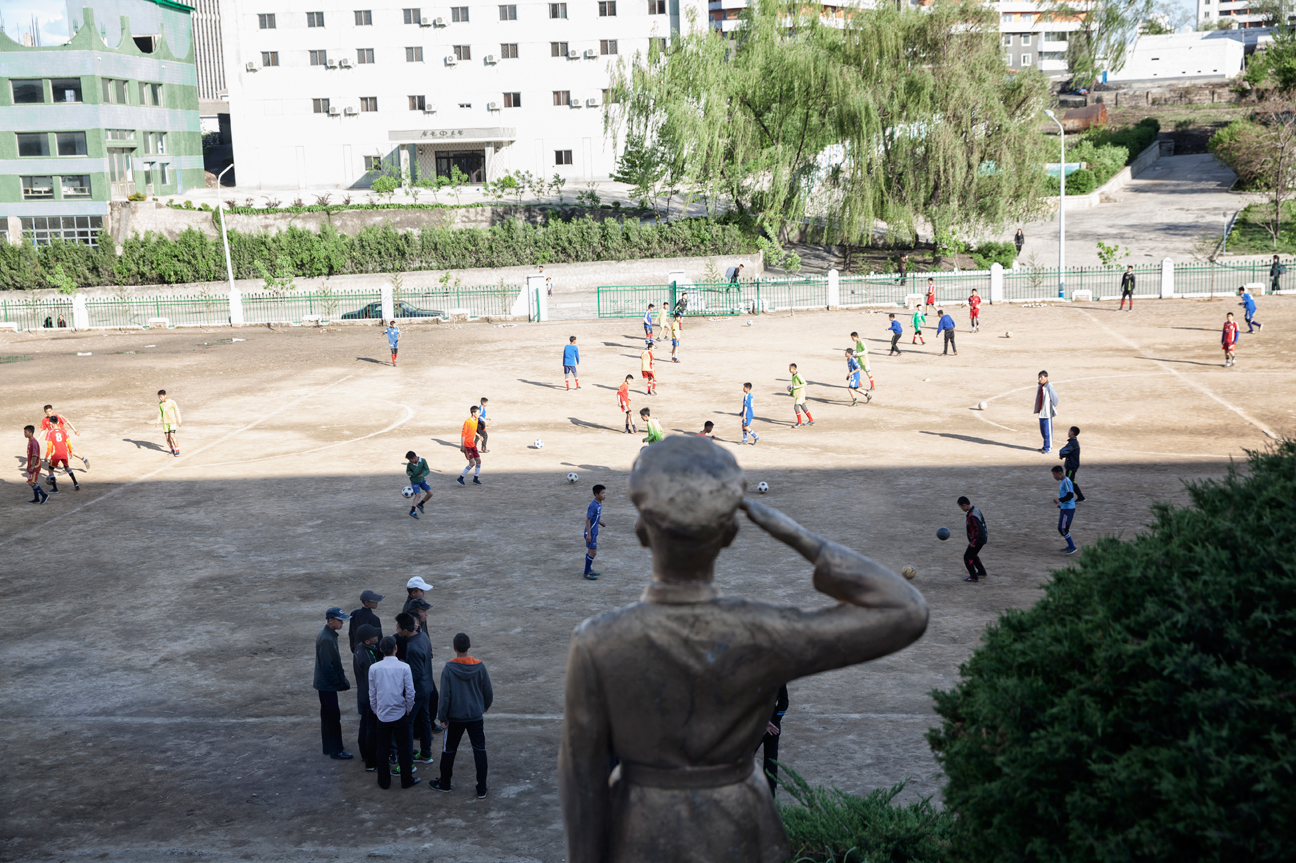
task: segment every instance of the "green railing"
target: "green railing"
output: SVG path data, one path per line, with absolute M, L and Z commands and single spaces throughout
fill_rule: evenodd
M 1009 301 L 1058 299 L 1058 269 L 1054 267 L 1020 267 L 1016 270 L 1004 269 L 1004 300 Z M 1089 290 L 1095 299 L 1120 297 L 1120 284 L 1125 267 L 1068 267 L 1065 272 L 1065 287 L 1066 299 L 1072 299 L 1076 291 Z M 1148 298 L 1160 296 L 1160 264 L 1140 264 L 1134 266 L 1135 284 L 1135 296 Z
M 250 324 L 275 323 L 300 323 L 306 316 L 317 316 L 323 320 L 360 319 L 381 319 L 381 293 L 377 290 L 333 291 L 311 293 L 292 291 L 276 292 L 251 292 L 242 295 L 243 321 Z
M 69 329 L 73 325 L 72 301 L 70 297 L 38 298 L 19 295 L 12 299 L 6 298 L 0 301 L 0 321 L 17 324 L 21 330 L 57 327 L 61 315 L 66 325 Z
M 601 286 L 597 288 L 597 313 L 599 318 L 643 318 L 649 304 L 654 305 L 654 322 L 659 310 L 665 305 L 672 314 L 681 298 L 687 293 L 687 301 L 683 316 L 690 317 L 739 314 L 748 308 L 744 303 L 748 283 L 719 282 L 715 283 L 699 283 L 685 286 L 665 285 L 639 286 Z
M 765 311 L 774 311 L 786 309 L 799 309 L 826 308 L 828 304 L 828 283 L 826 277 L 810 277 L 797 279 L 760 279 L 743 284 L 744 308 Z
M 230 324 L 228 294 L 220 293 L 192 295 L 163 295 L 148 297 L 94 297 L 86 300 L 90 328 L 143 328 L 151 318 L 166 318 L 171 326 L 221 326 Z
M 1249 261 L 1225 263 L 1199 263 L 1175 265 L 1175 294 L 1190 296 L 1199 296 L 1215 294 L 1235 294 L 1244 284 L 1260 282 L 1265 285 L 1268 290 L 1270 261 Z

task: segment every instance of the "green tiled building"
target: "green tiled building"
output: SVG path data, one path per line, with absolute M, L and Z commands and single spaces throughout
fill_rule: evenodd
M 68 18 L 75 30 L 65 44 L 43 47 L 24 45 L 0 32 L 0 232 L 2 240 L 43 244 L 55 239 L 92 243 L 106 226 L 110 201 L 127 199 L 131 194 L 156 195 L 178 194 L 205 184 L 190 7 L 167 0 L 67 0 Z

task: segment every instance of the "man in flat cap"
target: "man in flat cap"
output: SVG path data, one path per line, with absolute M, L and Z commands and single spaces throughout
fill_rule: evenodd
M 351 759 L 353 755 L 344 750 L 340 720 L 341 716 L 337 692 L 350 690 L 350 686 L 345 676 L 338 645 L 338 634 L 344 622 L 351 618 L 338 607 L 331 607 L 326 612 L 325 625 L 317 637 L 314 687 L 318 692 L 320 703 L 321 733 L 324 754 L 339 760 Z
M 900 650 L 923 634 L 928 612 L 921 595 L 899 575 L 850 549 L 814 535 L 782 513 L 744 498 L 746 483 L 733 455 L 706 438 L 678 435 L 641 451 L 629 480 L 630 497 L 640 511 L 635 533 L 653 556 L 653 576 L 640 602 L 586 619 L 573 633 L 567 666 L 564 720 L 559 760 L 559 785 L 567 838 L 567 863 L 784 863 L 790 849 L 767 782 L 755 769 L 754 756 L 765 732 L 781 686 L 794 679 L 870 660 Z M 739 508 L 757 525 L 814 563 L 813 585 L 837 603 L 813 611 L 720 596 L 712 585 L 716 557 L 737 535 Z
M 382 660 L 382 655 L 377 646 L 381 636 L 380 631 L 370 624 L 362 624 L 358 629 L 356 636 L 357 644 L 353 656 L 353 667 L 357 684 L 357 708 L 360 719 L 358 737 L 359 752 L 367 771 L 374 771 L 376 767 L 376 747 L 377 719 L 371 703 L 368 682 L 369 669 L 373 664 Z
M 381 622 L 374 610 L 386 596 L 370 590 L 365 590 L 360 594 L 361 607 L 352 611 L 349 626 L 349 640 L 350 650 L 354 654 L 358 643 L 357 632 L 362 625 L 369 625 L 377 629 L 379 638 L 382 634 Z

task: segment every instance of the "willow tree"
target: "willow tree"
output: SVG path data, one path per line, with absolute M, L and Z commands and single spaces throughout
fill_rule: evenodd
M 873 9 L 850 9 L 844 17 L 825 22 L 804 6 L 777 0 L 759 0 L 748 9 L 733 37 L 708 30 L 678 37 L 665 52 L 654 49 L 615 68 L 604 126 L 615 139 L 653 143 L 668 172 L 690 193 L 726 198 L 756 216 L 771 233 L 784 237 L 788 226 L 810 220 L 827 227 L 828 239 L 857 242 L 872 234 L 876 220 L 904 233 L 926 220 L 938 233 L 983 231 L 1039 212 L 1044 178 L 1040 119 L 1048 84 L 1035 72 L 1007 74 L 992 9 L 971 0 L 940 0 L 928 11 L 898 10 L 889 4 Z

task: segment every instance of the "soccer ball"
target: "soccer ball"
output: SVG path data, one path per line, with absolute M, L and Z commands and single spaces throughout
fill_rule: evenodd
M 945 527 L 942 527 L 937 530 L 937 537 L 942 541 L 948 540 L 951 534 L 949 529 Z
M 902 576 L 909 580 L 916 578 L 917 572 L 913 566 L 907 565 L 901 569 Z
M 767 482 L 762 481 L 758 483 L 756 489 L 761 494 L 766 494 L 769 490 L 769 486 Z
M 794 389 L 792 385 L 788 385 L 786 388 L 787 392 L 790 394 L 792 393 Z
M 1013 336 L 1012 335 L 1011 331 L 1007 331 L 1009 332 L 1006 332 L 1004 337 L 1006 338 L 1010 338 Z
M 573 484 L 577 482 L 579 478 L 578 474 L 574 472 L 569 472 L 566 477 L 568 482 Z
M 411 486 L 407 486 L 402 489 L 402 496 L 408 499 L 411 498 L 415 495 L 415 489 Z
M 980 401 L 977 406 L 978 410 L 984 411 L 988 409 L 988 405 L 986 401 Z
M 543 448 L 544 444 L 541 439 L 536 439 L 533 444 L 534 448 L 538 449 Z

